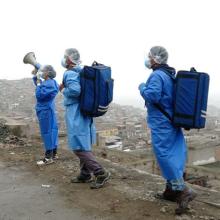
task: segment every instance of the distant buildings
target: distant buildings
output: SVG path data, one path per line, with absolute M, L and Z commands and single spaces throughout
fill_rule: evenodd
M 131 106 L 120 106 L 116 104 L 112 104 L 110 110 L 102 117 L 96 119 L 97 132 L 99 139 L 105 138 L 105 142 L 104 146 L 108 148 L 113 148 L 124 151 L 132 151 L 141 148 L 146 148 L 147 146 L 148 129 L 147 128 L 145 118 L 145 111 L 135 108 Z M 103 145 L 103 140 L 98 142 Z
M 93 119 L 96 123 L 98 144 L 107 148 L 115 149 L 132 153 L 145 151 L 151 147 L 151 142 L 150 131 L 147 127 L 145 117 L 146 119 L 146 111 L 132 106 L 122 106 L 112 103 L 108 112 L 104 116 Z M 0 114 L 16 117 L 18 116 L 24 118 L 25 122 L 29 124 L 31 133 L 35 134 L 39 133 L 39 129 L 35 111 L 35 103 L 36 103 L 34 91 L 35 87 L 32 82 L 31 78 L 27 79 L 19 80 L 0 80 L 0 104 Z M 199 131 L 195 129 L 185 133 L 186 140 L 189 147 L 189 156 L 188 160 L 190 164 L 197 164 L 214 160 L 220 160 L 220 143 L 219 139 L 220 135 L 220 110 L 213 106 L 209 106 L 206 128 Z M 59 130 L 62 135 L 66 132 L 64 116 L 63 98 L 60 92 L 56 99 L 56 106 L 59 125 Z

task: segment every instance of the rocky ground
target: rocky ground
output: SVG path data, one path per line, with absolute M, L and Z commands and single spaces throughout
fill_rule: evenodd
M 42 145 L 38 142 L 31 142 L 25 139 L 23 144 L 7 143 L 1 143 L 0 148 L 1 152 L 0 157 L 0 219 L 3 220 L 50 219 L 91 219 L 118 220 L 167 219 L 220 219 L 220 207 L 218 207 L 220 200 L 220 193 L 216 191 L 213 192 L 208 189 L 196 187 L 198 194 L 197 200 L 191 203 L 189 212 L 181 216 L 175 216 L 174 211 L 177 204 L 158 200 L 154 196 L 155 192 L 163 190 L 164 183 L 161 177 L 132 169 L 118 163 L 114 163 L 109 160 L 108 155 L 97 153 L 98 159 L 112 174 L 112 178 L 103 189 L 95 190 L 91 190 L 88 184 L 70 184 L 70 178 L 78 174 L 79 169 L 77 158 L 69 151 L 62 148 L 59 152 L 60 158 L 56 163 L 43 167 L 37 167 L 36 162 L 43 154 Z

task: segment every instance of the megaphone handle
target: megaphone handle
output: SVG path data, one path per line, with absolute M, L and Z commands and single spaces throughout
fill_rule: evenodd
M 41 80 L 39 75 L 37 75 L 37 81 L 36 79 L 37 85 L 40 85 L 42 81 Z
M 35 66 L 35 67 L 37 70 L 40 69 L 41 66 L 38 62 Z

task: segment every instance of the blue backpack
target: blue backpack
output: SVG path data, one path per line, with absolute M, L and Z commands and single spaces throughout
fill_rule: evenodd
M 80 73 L 81 94 L 80 99 L 80 109 L 82 113 L 86 116 L 94 117 L 98 117 L 104 115 L 107 111 L 109 107 L 109 104 L 112 102 L 113 98 L 113 87 L 114 81 L 111 77 L 111 68 L 99 63 L 95 62 L 90 66 L 84 66 L 84 67 Z
M 175 81 L 175 88 L 174 109 L 172 117 L 165 111 L 161 105 L 155 104 L 156 107 L 171 121 L 174 126 L 179 127 L 185 128 L 186 130 L 195 129 L 200 129 L 205 127 L 208 97 L 209 85 L 209 74 L 202 72 L 197 72 L 194 67 L 189 71 L 178 71 Z

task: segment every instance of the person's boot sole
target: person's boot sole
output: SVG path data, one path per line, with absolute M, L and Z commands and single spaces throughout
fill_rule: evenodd
M 88 180 L 79 181 L 81 180 L 72 180 L 69 182 L 74 183 L 91 183 L 93 181 L 92 178 Z
M 43 163 L 45 164 L 40 164 L 36 163 L 38 167 L 39 166 L 45 166 L 55 163 L 55 161 L 50 161 L 52 162 Z
M 176 202 L 176 199 L 171 199 L 164 196 L 163 193 L 156 193 L 154 196 L 155 198 L 160 200 L 172 202 Z

